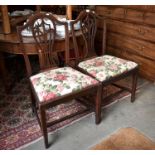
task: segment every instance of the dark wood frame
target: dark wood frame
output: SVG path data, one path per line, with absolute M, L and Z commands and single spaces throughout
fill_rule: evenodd
M 95 41 L 95 36 L 97 29 L 97 20 L 102 20 L 103 26 L 103 34 L 102 51 L 101 55 L 103 55 L 105 54 L 106 46 L 106 19 L 100 16 L 96 15 L 94 11 L 87 10 L 83 10 L 79 15 L 76 20 L 71 22 L 72 35 L 73 39 L 74 48 L 75 54 L 75 65 L 74 67 L 80 71 L 94 78 L 94 77 L 85 70 L 79 67 L 78 66 L 79 62 L 81 62 L 85 60 L 93 58 L 94 56 L 96 57 L 94 45 Z M 130 92 L 131 94 L 131 102 L 134 102 L 137 83 L 138 74 L 139 66 L 138 66 L 131 70 L 114 77 L 112 77 L 102 82 L 102 92 L 106 85 L 111 85 L 111 84 L 117 87 L 125 90 Z M 85 49 L 86 55 L 85 53 L 84 57 L 79 57 L 79 52 L 80 52 L 78 48 L 77 38 L 75 36 L 76 31 L 74 29 L 74 25 L 78 23 L 79 22 L 81 23 L 81 27 L 80 28 L 83 38 L 85 45 Z M 116 82 L 129 76 L 132 76 L 132 88 L 130 89 L 123 86 L 116 84 L 114 83 Z M 102 101 L 105 101 L 105 99 L 102 98 Z
M 69 48 L 68 26 L 66 22 L 61 22 L 51 15 L 47 15 L 42 13 L 38 13 L 31 17 L 30 17 L 28 22 L 23 26 L 18 27 L 17 29 L 19 36 L 20 44 L 20 48 L 23 53 L 23 54 L 25 61 L 27 72 L 28 77 L 30 84 L 31 95 L 32 103 L 32 108 L 36 115 L 42 131 L 45 145 L 46 149 L 49 145 L 48 144 L 48 139 L 47 128 L 50 126 L 69 118 L 79 114 L 79 112 L 65 117 L 53 122 L 47 122 L 46 114 L 46 110 L 57 105 L 70 100 L 85 96 L 90 94 L 93 93 L 95 94 L 95 121 L 97 125 L 101 120 L 101 92 L 102 94 L 101 88 L 101 84 L 99 83 L 89 86 L 84 89 L 53 99 L 47 100 L 49 101 L 40 102 L 35 91 L 33 86 L 29 78 L 31 77 L 32 73 L 31 65 L 29 59 L 27 52 L 25 52 L 24 43 L 24 38 L 22 34 L 23 30 L 28 28 L 32 30 L 33 38 L 36 43 L 39 59 L 41 69 L 46 70 L 46 66 L 49 70 L 49 64 L 44 63 L 44 57 L 45 59 L 47 52 L 50 56 L 50 60 L 52 58 L 52 54 L 54 54 L 58 52 L 59 51 L 54 51 L 53 47 L 50 51 L 47 51 L 47 46 L 42 45 L 41 47 L 39 43 L 43 43 L 46 45 L 48 38 L 48 43 L 50 43 L 50 41 L 53 45 L 55 40 L 56 28 L 51 31 L 51 27 L 49 32 L 49 33 L 53 33 L 54 35 L 52 39 L 49 39 L 48 35 L 44 36 L 44 34 L 43 33 L 44 40 L 37 40 L 39 29 L 36 30 L 38 30 L 37 34 L 34 28 L 34 24 L 37 19 L 42 19 L 47 18 L 52 21 L 54 29 L 56 25 L 57 24 L 66 26 L 65 27 L 65 42 L 66 48 L 64 52 L 65 56 L 65 61 L 67 65 L 68 61 L 68 55 L 69 51 L 68 46 Z M 89 108 L 85 110 L 80 112 L 81 113 L 85 112 L 85 111 L 90 109 L 90 106 Z M 53 67 L 53 62 L 52 60 L 50 65 Z M 39 109 L 40 118 L 39 118 L 37 110 L 38 112 Z M 54 68 L 50 68 L 51 70 L 56 68 L 54 65 Z M 41 27 L 42 23 L 38 25 Z

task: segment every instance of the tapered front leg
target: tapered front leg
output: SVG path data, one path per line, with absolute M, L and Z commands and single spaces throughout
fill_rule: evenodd
M 46 119 L 45 109 L 42 107 L 41 106 L 39 110 L 40 110 L 41 123 L 41 127 L 44 139 L 45 148 L 48 148 L 48 136 L 47 132 Z

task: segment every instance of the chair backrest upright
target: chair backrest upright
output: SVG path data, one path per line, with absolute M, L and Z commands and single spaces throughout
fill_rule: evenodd
M 96 46 L 95 44 L 96 51 L 97 50 L 98 50 L 100 51 L 97 51 L 99 55 L 104 55 L 106 51 L 106 47 L 107 41 L 106 43 L 107 32 L 107 28 L 106 17 L 101 17 L 103 16 L 96 15 L 97 21 L 97 33 L 95 41 Z M 99 45 L 101 40 L 103 41 L 102 42 L 101 45 L 102 45 L 101 49 L 102 49 L 101 51 L 99 46 L 99 49 L 98 46 Z M 103 37 L 100 37 L 101 35 Z M 100 38 L 102 39 L 100 40 L 99 38 Z M 97 36 L 98 34 L 98 37 Z
M 72 22 L 71 23 L 71 31 L 73 39 L 73 42 L 75 54 L 76 59 L 74 60 L 78 61 L 82 56 L 82 58 L 86 58 L 90 52 L 94 51 L 94 42 L 96 31 L 96 18 L 94 13 L 92 12 L 88 12 L 85 10 L 81 12 L 80 13 L 76 20 Z M 80 25 L 79 28 L 80 33 L 79 37 L 82 41 L 84 45 L 83 44 L 84 54 L 83 52 L 81 56 L 81 49 L 79 49 L 78 41 L 78 37 L 76 35 L 75 24 L 79 24 Z
M 102 37 L 103 41 L 102 46 L 102 54 L 104 54 L 106 46 L 106 24 L 105 19 L 102 18 L 97 15 L 96 14 L 94 11 L 89 10 L 85 10 L 81 12 L 80 13 L 76 20 L 71 22 L 71 30 L 73 41 L 74 50 L 74 54 L 76 58 L 75 59 L 75 60 L 78 65 L 78 62 L 82 60 L 90 57 L 96 55 L 94 43 L 95 43 L 95 39 L 97 30 L 97 25 L 99 20 L 102 20 L 103 26 L 103 33 Z M 77 30 L 75 28 L 77 23 L 78 25 L 79 23 L 79 30 L 80 34 L 78 38 L 76 34 L 77 32 Z M 81 47 L 81 42 L 83 42 L 83 44 Z M 80 45 L 79 43 L 80 41 Z M 81 48 L 82 46 L 82 50 Z
M 55 18 L 52 14 L 41 13 L 37 13 L 33 15 L 28 19 L 26 24 L 17 28 L 18 33 L 20 42 L 20 46 L 21 50 L 23 53 L 26 65 L 28 76 L 32 76 L 32 68 L 29 57 L 26 51 L 25 50 L 25 44 L 30 43 L 34 44 L 36 48 L 36 54 L 38 55 L 39 59 L 40 70 L 49 69 L 47 68 L 58 66 L 58 52 L 63 52 L 58 50 L 60 48 L 56 47 L 56 42 L 60 41 L 64 43 L 65 50 L 64 48 L 65 55 L 65 59 L 67 64 L 67 55 L 69 46 L 68 35 L 68 24 L 65 22 L 60 21 Z M 59 36 L 58 31 L 60 28 L 63 35 L 64 36 Z

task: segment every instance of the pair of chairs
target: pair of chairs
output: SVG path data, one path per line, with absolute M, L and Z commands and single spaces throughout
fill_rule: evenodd
M 76 20 L 70 23 L 70 30 L 68 27 L 68 23 L 66 22 L 59 21 L 54 17 L 50 14 L 38 13 L 30 17 L 26 24 L 17 28 L 19 36 L 20 43 L 20 47 L 23 54 L 26 66 L 28 78 L 30 83 L 32 103 L 32 107 L 37 116 L 40 125 L 42 130 L 43 135 L 46 149 L 48 146 L 48 135 L 47 128 L 54 124 L 79 114 L 79 112 L 52 122 L 49 121 L 47 115 L 47 110 L 52 107 L 56 106 L 70 100 L 77 99 L 81 99 L 82 97 L 94 95 L 95 96 L 92 110 L 96 111 L 95 112 L 95 116 L 96 124 L 100 123 L 101 119 L 101 109 L 102 91 L 105 85 L 110 84 L 126 76 L 133 75 L 133 80 L 131 96 L 133 102 L 135 98 L 136 83 L 137 79 L 138 66 L 136 63 L 118 58 L 113 56 L 105 55 L 98 57 L 88 58 L 94 51 L 94 42 L 96 30 L 96 16 L 94 12 L 88 11 L 82 11 Z M 25 50 L 25 45 L 29 39 L 30 43 L 36 44 L 36 49 L 39 59 L 40 68 L 40 72 L 36 74 L 32 73 L 32 68 L 29 57 Z M 59 52 L 64 53 L 65 67 L 59 67 Z M 74 65 L 70 65 L 70 58 L 71 52 L 74 53 Z M 60 42 L 64 44 L 64 50 L 59 50 Z M 31 32 L 30 35 L 25 36 L 24 33 L 25 31 Z M 79 29 L 75 29 L 77 23 L 80 24 Z M 58 33 L 60 28 L 64 33 Z M 105 29 L 105 23 L 104 26 Z M 104 35 L 105 38 L 105 32 Z

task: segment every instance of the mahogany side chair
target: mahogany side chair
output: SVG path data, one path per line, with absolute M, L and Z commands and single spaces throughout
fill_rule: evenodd
M 87 10 L 83 10 L 79 15 L 76 20 L 72 21 L 71 24 L 72 38 L 74 46 L 74 50 L 73 49 L 72 52 L 74 51 L 75 58 L 74 67 L 84 73 L 85 73 L 90 76 L 102 83 L 102 93 L 104 93 L 103 89 L 104 90 L 105 86 L 113 84 L 115 86 L 128 91 L 131 93 L 131 102 L 134 102 L 135 98 L 135 94 L 137 81 L 138 71 L 138 64 L 134 62 L 120 58 L 110 55 L 105 54 L 106 44 L 106 23 L 105 18 L 102 18 L 96 15 L 94 11 Z M 96 33 L 97 29 L 97 22 L 98 20 L 102 20 L 103 26 L 103 34 L 100 35 L 103 36 L 102 47 L 101 51 L 102 51 L 101 57 L 96 55 L 94 46 Z M 132 75 L 132 88 L 126 88 L 126 86 L 121 86 L 115 83 L 118 81 Z M 78 37 L 76 37 L 77 30 L 75 29 L 74 28 L 76 23 L 80 23 L 80 27 L 78 31 L 82 34 Z M 78 40 L 82 40 L 83 38 L 83 45 L 82 50 L 78 42 Z M 103 96 L 102 94 L 102 98 L 103 100 Z M 105 103 L 102 104 L 105 105 Z
M 68 26 L 67 22 L 63 22 L 58 20 L 50 14 L 40 13 L 36 13 L 30 17 L 25 25 L 17 27 L 17 29 L 19 36 L 20 44 L 20 48 L 23 53 L 24 58 L 26 66 L 27 74 L 29 81 L 31 90 L 32 106 L 33 111 L 36 115 L 40 125 L 44 139 L 46 149 L 49 146 L 48 141 L 48 133 L 47 128 L 57 123 L 65 120 L 76 115 L 81 113 L 86 112 L 87 108 L 80 112 L 76 112 L 73 114 L 64 117 L 54 121 L 49 121 L 47 115 L 47 111 L 51 108 L 57 106 L 57 105 L 66 103 L 71 100 L 80 98 L 93 92 L 96 96 L 93 107 L 95 111 L 96 124 L 100 123 L 101 117 L 100 119 L 101 93 L 101 84 L 96 80 L 91 77 L 72 68 L 67 66 L 63 67 L 58 67 L 57 56 L 58 51 L 59 53 L 58 47 L 60 47 L 60 43 L 63 43 L 65 46 L 64 52 L 66 64 L 67 64 L 67 60 L 68 56 L 67 56 L 69 48 L 69 41 Z M 36 45 L 36 55 L 38 55 L 39 59 L 40 68 L 40 72 L 34 74 L 32 65 L 31 60 L 28 54 L 25 49 L 28 44 L 32 43 Z M 61 29 L 63 33 L 60 33 L 59 29 Z

